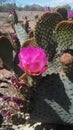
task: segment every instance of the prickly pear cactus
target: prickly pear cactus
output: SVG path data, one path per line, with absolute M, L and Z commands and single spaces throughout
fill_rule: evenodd
M 63 18 L 65 20 L 69 19 L 68 18 L 68 12 L 66 8 L 64 7 L 58 7 L 60 8 L 56 8 L 55 11 L 57 11 L 59 14 L 60 12 L 60 14 Z
M 11 43 L 9 39 L 5 36 L 0 36 L 0 56 L 5 64 L 10 68 L 13 68 L 13 48 Z
M 56 74 L 54 73 L 50 75 L 45 76 L 47 77 L 42 78 L 37 87 L 35 92 L 34 93 L 34 97 L 33 97 L 34 99 L 33 110 L 30 115 L 31 119 L 35 121 L 33 122 L 42 122 L 46 123 L 63 124 L 69 124 L 73 125 L 73 78 L 70 79 L 70 78 L 65 75 L 60 74 L 62 73 Z
M 54 36 L 55 25 L 56 26 L 61 20 L 62 22 L 62 18 L 59 13 L 53 12 L 48 12 L 46 13 L 45 13 L 41 16 L 36 24 L 35 29 L 35 38 L 36 42 L 38 45 L 46 50 L 47 54 L 49 54 L 49 59 L 50 57 L 52 56 L 50 55 L 55 53 L 56 43 Z
M 23 43 L 23 42 L 28 39 L 28 35 L 21 25 L 20 23 L 16 24 L 15 25 L 15 30 L 19 40 L 20 42 L 21 47 Z
M 60 52 L 70 48 L 73 44 L 73 21 L 63 21 L 58 24 L 57 25 L 55 29 L 57 41 L 58 44 L 57 51 Z

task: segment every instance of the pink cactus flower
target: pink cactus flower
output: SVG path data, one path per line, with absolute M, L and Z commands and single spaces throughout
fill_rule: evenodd
M 71 12 L 68 12 L 68 18 L 72 18 L 73 16 L 73 11 L 69 11 Z
M 21 49 L 18 56 L 19 60 L 19 67 L 28 74 L 31 75 L 36 76 L 41 74 L 47 70 L 48 57 L 47 59 L 46 54 L 45 52 L 42 48 L 30 46 L 29 47 L 23 48 Z
M 44 10 L 44 12 L 46 12 L 50 11 L 50 7 L 46 7 Z

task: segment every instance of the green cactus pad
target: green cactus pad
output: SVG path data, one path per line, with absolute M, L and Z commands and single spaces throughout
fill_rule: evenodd
M 73 44 L 73 21 L 63 21 L 58 24 L 57 25 L 55 31 L 56 31 L 56 35 L 58 44 L 57 50 L 58 52 L 63 51 L 70 48 Z
M 55 38 L 54 37 L 54 33 L 55 27 L 61 20 L 62 22 L 62 18 L 59 13 L 53 12 L 49 12 L 45 13 L 41 16 L 36 24 L 35 29 L 35 39 L 37 44 L 46 50 L 48 56 L 48 53 L 50 58 L 51 54 L 53 54 L 55 50 L 54 49 L 56 45 Z
M 66 8 L 64 7 L 58 7 L 60 8 L 56 8 L 55 11 L 57 11 L 59 14 L 60 12 L 60 14 L 63 18 L 65 20 L 69 19 L 68 18 L 68 12 Z

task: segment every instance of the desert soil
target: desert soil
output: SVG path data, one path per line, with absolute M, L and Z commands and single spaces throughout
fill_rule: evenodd
M 38 15 L 36 14 L 40 15 L 43 13 L 39 11 L 16 11 L 18 16 L 19 21 L 23 21 L 24 24 L 25 22 L 25 16 L 27 16 L 29 21 L 29 25 L 31 28 L 32 30 L 34 28 L 36 20 L 35 22 L 35 15 Z M 9 16 L 9 12 L 7 13 L 0 13 L 0 31 L 5 32 L 3 33 L 8 32 L 13 32 L 13 31 L 10 25 L 9 20 L 10 22 Z

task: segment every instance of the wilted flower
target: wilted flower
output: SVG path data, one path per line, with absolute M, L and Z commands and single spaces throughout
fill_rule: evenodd
M 16 34 L 12 34 L 11 36 L 12 40 L 16 42 L 17 40 L 18 42 L 18 38 Z
M 11 77 L 11 81 L 12 83 L 14 88 L 19 89 L 21 88 L 21 86 L 20 82 L 18 78 L 14 76 Z
M 11 8 L 9 12 L 10 12 L 10 14 L 14 13 L 15 11 L 15 9 Z
M 9 110 L 7 110 L 3 109 L 2 111 L 1 109 L 1 115 L 4 117 L 8 117 L 6 118 L 10 117 L 11 114 Z
M 46 54 L 45 52 L 42 48 L 30 46 L 29 47 L 23 48 L 20 50 L 20 52 L 18 56 L 19 60 L 19 67 L 27 73 L 27 74 L 32 75 L 34 76 L 39 75 L 46 71 L 47 69 L 48 57 L 47 59 Z
M 21 98 L 16 97 L 12 97 L 13 102 L 14 102 L 20 105 L 21 103 L 22 105 L 23 101 Z
M 4 95 L 3 98 L 2 96 L 3 101 L 10 101 L 11 99 L 11 97 L 9 96 Z
M 17 108 L 18 109 L 22 108 L 23 106 L 23 99 L 16 97 L 12 97 L 12 99 L 10 103 L 12 106 Z

